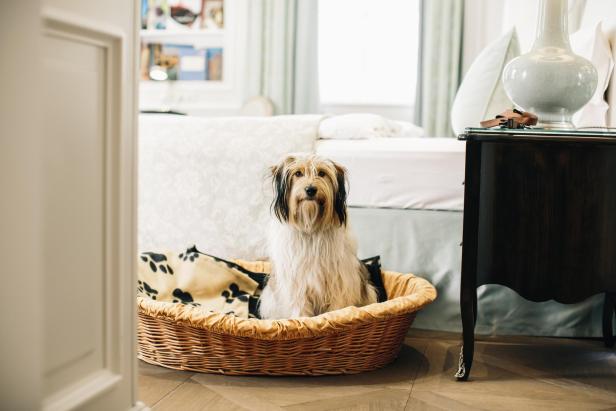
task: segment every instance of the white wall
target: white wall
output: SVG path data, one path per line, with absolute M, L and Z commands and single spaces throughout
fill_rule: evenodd
M 466 74 L 470 66 L 479 53 L 491 42 L 498 38 L 503 31 L 503 11 L 505 4 L 509 0 L 466 0 L 464 6 L 464 22 L 463 39 L 462 62 L 462 75 Z

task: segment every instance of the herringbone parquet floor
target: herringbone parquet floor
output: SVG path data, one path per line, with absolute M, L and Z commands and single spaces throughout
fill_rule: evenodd
M 601 341 L 556 338 L 520 337 L 481 338 L 477 343 L 471 380 L 461 383 L 454 380 L 460 346 L 459 334 L 412 330 L 397 361 L 383 369 L 359 375 L 309 378 L 233 377 L 174 371 L 140 362 L 139 399 L 156 411 L 169 410 L 222 410 L 226 411 L 245 410 L 474 410 L 616 410 L 616 350 L 605 349 Z

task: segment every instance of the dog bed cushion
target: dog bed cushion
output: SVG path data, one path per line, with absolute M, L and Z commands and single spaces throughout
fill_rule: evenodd
M 206 312 L 217 312 L 243 318 L 259 318 L 258 311 L 259 296 L 266 283 L 268 274 L 249 270 L 233 262 L 209 255 L 198 250 L 195 245 L 179 253 L 171 252 L 142 252 L 139 258 L 138 271 L 138 295 L 159 302 L 191 306 Z M 362 261 L 370 273 L 371 282 L 375 285 L 380 302 L 387 299 L 380 272 L 380 258 L 376 256 Z
M 140 295 L 161 302 L 176 303 L 198 307 L 206 311 L 217 312 L 236 315 L 245 318 L 256 317 L 256 306 L 257 298 L 265 283 L 266 274 L 249 271 L 236 264 L 201 252 L 194 246 L 180 253 L 170 252 L 145 252 L 140 255 L 138 269 L 138 291 Z

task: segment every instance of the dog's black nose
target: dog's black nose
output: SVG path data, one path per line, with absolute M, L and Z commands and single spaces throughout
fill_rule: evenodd
M 307 186 L 305 189 L 305 191 L 308 196 L 309 197 L 313 197 L 315 196 L 317 192 L 317 188 L 313 186 Z

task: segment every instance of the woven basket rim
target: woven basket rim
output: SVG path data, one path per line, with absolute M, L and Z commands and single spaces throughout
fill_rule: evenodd
M 435 287 L 426 280 L 411 274 L 404 274 L 391 271 L 383 271 L 383 276 L 389 278 L 398 289 L 397 293 L 402 295 L 386 301 L 361 307 L 352 306 L 322 314 L 318 316 L 276 320 L 247 319 L 221 313 L 205 312 L 198 307 L 153 300 L 137 296 L 137 306 L 139 312 L 151 317 L 170 320 L 178 324 L 206 330 L 213 333 L 253 338 L 263 340 L 291 340 L 323 336 L 347 331 L 362 325 L 418 311 L 435 300 L 437 293 Z

